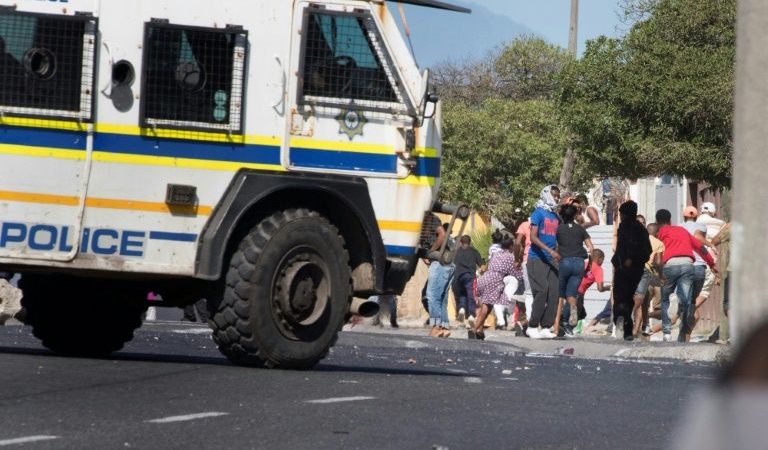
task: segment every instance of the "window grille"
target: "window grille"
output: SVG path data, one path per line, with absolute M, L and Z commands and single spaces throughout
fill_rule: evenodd
M 442 222 L 434 213 L 426 212 L 423 219 L 420 237 L 420 248 L 424 250 L 429 250 L 436 240 L 437 229 L 442 226 Z
M 216 29 L 180 26 L 150 21 L 145 27 L 141 123 L 143 127 L 242 133 L 244 87 L 247 34 L 239 28 Z
M 68 16 L 36 14 L 2 10 L 0 14 L 0 113 L 14 116 L 65 119 L 87 122 L 92 120 L 94 71 L 97 23 L 95 18 L 87 16 Z
M 352 103 L 367 110 L 400 112 L 404 111 L 405 95 L 393 70 L 393 66 L 372 16 L 367 13 L 346 13 L 309 9 L 305 15 L 303 39 L 302 80 L 298 103 L 322 106 L 345 107 Z

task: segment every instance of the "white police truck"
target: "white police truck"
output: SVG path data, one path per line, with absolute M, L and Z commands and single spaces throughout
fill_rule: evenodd
M 64 354 L 104 355 L 121 348 L 141 323 L 150 291 L 159 293 L 167 305 L 184 306 L 206 297 L 212 308 L 213 337 L 223 354 L 237 364 L 290 368 L 310 368 L 326 354 L 346 319 L 367 305 L 360 299 L 376 293 L 401 293 L 416 265 L 426 214 L 435 207 L 441 156 L 440 113 L 437 98 L 429 92 L 427 74 L 420 73 L 392 14 L 383 0 L 18 0 L 0 0 L 0 268 L 20 273 L 27 323 L 46 347 Z M 463 9 L 432 0 L 409 0 L 402 2 L 458 11 Z

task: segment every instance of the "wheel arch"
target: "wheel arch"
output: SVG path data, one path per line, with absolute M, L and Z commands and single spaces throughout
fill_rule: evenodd
M 196 264 L 196 277 L 215 281 L 223 276 L 227 259 L 235 250 L 240 240 L 260 221 L 277 210 L 302 207 L 316 211 L 324 216 L 337 228 L 344 239 L 349 255 L 353 281 L 353 289 L 358 295 L 382 290 L 387 263 L 386 254 L 365 180 L 359 177 L 349 177 L 242 170 L 236 175 L 205 226 L 200 238 Z

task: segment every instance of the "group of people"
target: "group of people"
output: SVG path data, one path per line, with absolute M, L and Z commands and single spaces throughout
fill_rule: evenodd
M 472 246 L 469 236 L 462 236 L 452 264 L 440 260 L 438 255 L 431 257 L 426 295 L 430 318 L 430 336 L 445 337 L 451 335 L 446 305 L 449 285 L 452 278 L 459 322 L 468 319 L 469 339 L 484 339 L 484 323 L 492 311 L 502 327 L 507 316 L 513 317 L 508 328 L 533 339 L 549 339 L 578 332 L 587 315 L 584 305 L 584 294 L 595 283 L 599 292 L 611 291 L 611 298 L 589 326 L 606 319 L 624 339 L 631 340 L 661 331 L 663 341 L 670 341 L 673 322 L 680 322 L 679 342 L 688 342 L 699 317 L 698 311 L 710 295 L 714 284 L 721 284 L 721 275 L 715 261 L 716 247 L 720 246 L 720 267 L 727 269 L 727 244 L 730 238 L 730 226 L 715 217 L 715 205 L 705 202 L 700 210 L 689 206 L 684 212 L 685 221 L 682 226 L 672 225 L 672 213 L 664 208 L 656 212 L 656 223 L 646 224 L 634 201 L 626 201 L 619 207 L 614 236 L 613 285 L 605 282 L 603 272 L 604 252 L 593 247 L 588 229 L 600 222 L 595 208 L 588 205 L 585 196 L 561 196 L 558 186 L 546 186 L 530 218 L 518 226 L 514 234 L 494 233 L 487 263 Z M 431 250 L 437 251 L 449 237 L 443 226 Z M 524 292 L 531 291 L 533 299 L 530 312 L 526 311 Z M 677 315 L 669 315 L 670 299 L 677 297 Z M 652 318 L 661 319 L 661 324 L 653 327 L 649 324 Z M 475 279 L 478 268 L 483 273 Z

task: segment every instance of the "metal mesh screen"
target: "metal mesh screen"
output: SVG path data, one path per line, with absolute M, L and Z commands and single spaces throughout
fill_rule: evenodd
M 404 98 L 373 19 L 369 14 L 310 11 L 306 14 L 302 66 L 303 82 L 299 103 L 326 106 L 346 106 L 353 100 L 355 105 L 370 110 L 403 111 Z
M 420 238 L 420 248 L 427 251 L 432 245 L 436 239 L 436 233 L 438 228 L 442 226 L 442 222 L 434 213 L 426 212 L 423 220 Z
M 145 50 L 143 68 L 142 111 L 142 126 L 194 130 L 221 131 L 237 133 L 242 132 L 242 105 L 243 101 L 247 34 L 241 30 L 189 28 L 159 23 L 147 23 L 145 33 Z
M 0 113 L 9 115 L 58 118 L 91 121 L 92 115 L 96 23 L 94 18 L 79 16 L 56 16 L 0 11 Z

